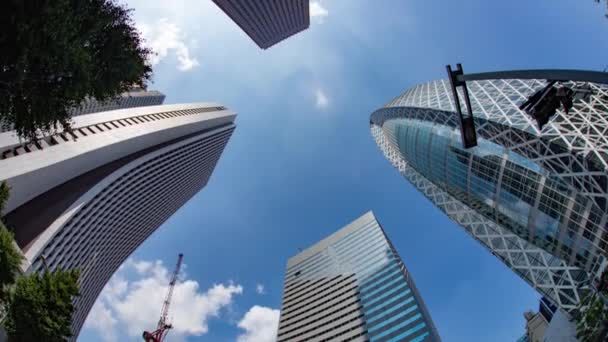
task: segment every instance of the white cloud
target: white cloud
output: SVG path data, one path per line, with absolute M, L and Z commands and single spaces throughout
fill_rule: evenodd
M 280 314 L 279 310 L 269 308 L 255 305 L 249 310 L 238 324 L 238 327 L 245 330 L 245 334 L 238 336 L 237 342 L 274 342 L 276 339 Z
M 328 11 L 321 5 L 319 1 L 311 1 L 309 5 L 310 16 L 313 17 L 318 17 L 320 18 L 325 17 L 328 15 Z
M 261 295 L 265 294 L 266 292 L 265 293 L 265 288 L 263 284 L 258 283 L 256 286 L 256 293 L 260 294 Z
M 94 306 L 93 306 L 86 322 L 86 327 L 99 331 L 101 339 L 104 341 L 110 342 L 117 341 L 116 333 L 115 329 L 118 322 L 113 316 L 111 310 L 107 308 L 105 304 L 101 301 L 97 301 Z
M 154 262 L 129 260 L 125 263 L 125 267 L 114 276 L 106 286 L 87 319 L 85 326 L 98 331 L 105 341 L 117 341 L 116 336 L 120 333 L 134 338 L 140 336 L 144 330 L 153 330 L 157 323 L 164 298 L 168 290 L 169 276 L 169 270 L 159 261 Z M 169 319 L 173 326 L 171 333 L 173 338 L 191 335 L 198 336 L 205 334 L 208 330 L 208 320 L 213 317 L 218 317 L 221 309 L 231 304 L 234 296 L 243 292 L 242 287 L 233 283 L 223 284 L 216 284 L 206 291 L 201 291 L 197 282 L 193 280 L 178 281 L 175 287 L 170 310 Z M 129 271 L 140 278 L 133 281 L 126 281 L 124 273 Z
M 315 92 L 316 104 L 317 107 L 320 108 L 325 108 L 329 105 L 329 101 L 327 96 L 326 95 L 320 88 L 317 88 Z
M 187 71 L 200 64 L 196 58 L 191 57 L 190 49 L 185 42 L 185 38 L 180 28 L 174 23 L 165 18 L 158 20 L 155 24 L 151 25 L 144 23 L 139 23 L 137 26 L 145 40 L 145 44 L 154 51 L 155 55 L 151 56 L 151 61 L 152 65 L 156 65 L 163 59 L 167 57 L 170 53 L 174 54 L 178 62 L 178 69 L 182 71 Z

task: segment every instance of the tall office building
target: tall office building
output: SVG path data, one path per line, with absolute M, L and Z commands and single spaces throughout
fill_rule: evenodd
M 216 5 L 221 9 L 262 49 L 266 49 L 295 34 L 308 28 L 310 24 L 309 11 L 309 0 L 284 0 L 262 1 L 238 0 L 213 0 Z
M 372 212 L 368 212 L 343 228 L 288 260 L 277 341 L 441 341 L 437 331 L 412 278 Z
M 25 269 L 29 272 L 40 272 L 44 269 L 41 256 L 45 257 L 49 270 L 80 268 L 80 296 L 76 298 L 72 328 L 76 338 L 93 304 L 110 277 L 133 251 L 180 207 L 207 184 L 217 162 L 234 129 L 235 114 L 218 104 L 195 103 L 187 104 L 142 107 L 78 116 L 74 118 L 73 132 L 48 136 L 34 144 L 24 144 L 9 132 L 0 134 L 0 181 L 6 180 L 12 189 L 6 209 L 5 223 L 14 229 L 16 241 L 26 257 Z
M 555 118 L 540 131 L 533 120 L 517 108 L 534 92 L 545 86 L 545 81 L 512 79 L 467 82 L 479 138 L 478 147 L 463 149 L 449 81 L 439 80 L 412 88 L 372 114 L 370 122 L 372 134 L 383 153 L 399 172 L 452 219 L 535 288 L 563 309 L 573 310 L 580 300 L 578 285 L 595 276 L 605 261 L 607 252 L 608 142 L 606 113 L 608 109 L 608 87 L 597 84 L 575 84 L 571 82 L 569 86 L 589 86 L 593 94 L 585 100 L 576 100 L 568 115 L 559 110 Z
M 139 87 L 134 87 L 113 100 L 99 101 L 93 98 L 85 100 L 79 107 L 75 108 L 71 111 L 72 116 L 122 109 L 147 106 L 160 105 L 164 103 L 165 95 L 158 91 L 154 90 L 145 90 Z
M 133 87 L 132 89 L 111 100 L 99 101 L 93 98 L 90 98 L 82 102 L 80 106 L 71 109 L 70 112 L 71 116 L 75 116 L 100 112 L 137 107 L 160 105 L 164 103 L 165 95 L 158 91 L 152 90 L 147 91 L 139 87 Z M 4 127 L 0 126 L 0 133 L 3 132 L 11 131 L 11 127 Z

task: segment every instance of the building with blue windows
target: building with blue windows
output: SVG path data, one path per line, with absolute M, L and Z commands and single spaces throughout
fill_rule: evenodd
M 608 89 L 605 85 L 582 82 L 563 82 L 569 86 L 588 88 L 588 96 L 575 99 L 572 109 L 567 113 L 560 109 L 548 124 L 541 129 L 518 107 L 533 94 L 547 85 L 544 80 L 525 80 L 500 79 L 467 82 L 478 136 L 478 145 L 468 149 L 463 148 L 450 82 L 446 80 L 434 81 L 411 88 L 371 115 L 370 124 L 372 135 L 385 156 L 406 179 L 468 233 L 554 304 L 567 311 L 575 310 L 581 299 L 581 287 L 597 276 L 606 263 L 608 252 L 608 142 L 606 114 L 608 110 Z
M 437 331 L 412 278 L 372 212 L 370 211 L 333 234 L 301 252 L 288 260 L 277 341 L 391 341 L 441 341 Z

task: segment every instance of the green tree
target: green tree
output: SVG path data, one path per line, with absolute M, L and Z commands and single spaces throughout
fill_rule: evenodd
M 43 341 L 62 341 L 71 336 L 71 321 L 74 308 L 72 302 L 73 298 L 79 294 L 77 281 L 80 273 L 76 270 L 63 271 L 58 270 L 51 272 L 46 272 L 42 274 L 30 274 L 19 278 L 16 283 L 8 310 L 5 326 L 10 342 Z
M 0 217 L 2 216 L 6 203 L 8 200 L 10 193 L 10 188 L 7 183 L 4 181 L 0 183 Z
M 0 306 L 5 306 L 9 298 L 9 290 L 11 285 L 15 283 L 17 277 L 20 273 L 20 264 L 22 260 L 22 255 L 15 245 L 12 233 L 0 222 Z
M 577 318 L 577 337 L 583 342 L 604 342 L 608 337 L 608 268 L 601 275 L 597 288 L 591 287 L 584 296 L 579 305 L 579 314 Z
M 111 0 L 0 0 L 0 83 L 0 124 L 5 127 L 13 127 L 21 137 L 32 141 L 60 126 L 70 130 L 70 108 L 77 106 L 90 96 L 101 101 L 111 99 L 134 85 L 145 87 L 146 81 L 150 80 L 152 71 L 149 59 L 151 51 L 143 45 L 143 39 L 134 26 L 130 9 Z
M 15 281 L 17 276 L 20 272 L 20 264 L 23 257 L 14 242 L 13 234 L 3 225 L 2 221 L 0 221 L 0 307 L 4 307 L 8 301 L 9 288 Z M 9 187 L 5 181 L 0 184 L 0 217 L 2 213 L 9 196 Z

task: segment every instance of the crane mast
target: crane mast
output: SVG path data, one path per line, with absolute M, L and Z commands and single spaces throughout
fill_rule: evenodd
M 180 253 L 178 256 L 178 260 L 170 281 L 169 284 L 169 289 L 162 306 L 160 318 L 157 325 L 157 329 L 152 332 L 144 331 L 142 337 L 147 342 L 162 342 L 164 338 L 172 326 L 168 321 L 168 315 L 172 297 L 174 288 L 177 281 L 177 278 L 182 264 L 183 254 Z

